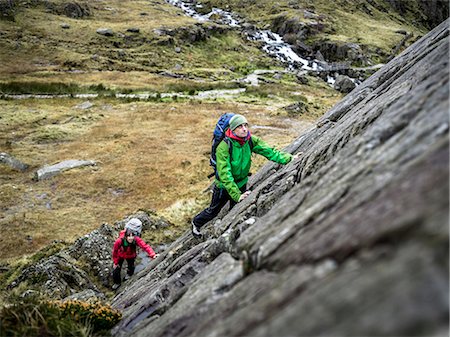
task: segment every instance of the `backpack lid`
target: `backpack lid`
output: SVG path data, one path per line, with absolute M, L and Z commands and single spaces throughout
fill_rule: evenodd
M 224 136 L 226 130 L 228 129 L 230 120 L 235 114 L 231 112 L 227 112 L 229 113 L 225 113 L 220 116 L 217 122 L 213 133 L 213 137 L 215 138 L 219 138 Z

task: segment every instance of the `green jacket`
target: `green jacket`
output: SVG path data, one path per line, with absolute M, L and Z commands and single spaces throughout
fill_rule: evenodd
M 259 154 L 270 160 L 284 165 L 288 163 L 292 160 L 292 155 L 275 149 L 270 146 L 257 136 L 252 136 L 253 146 L 253 151 L 251 151 L 248 141 L 241 146 L 238 141 L 231 139 L 232 147 L 232 159 L 230 164 L 230 156 L 228 144 L 224 141 L 220 142 L 216 150 L 216 165 L 219 178 L 215 180 L 217 188 L 225 188 L 232 199 L 237 202 L 241 195 L 240 188 L 247 183 L 251 165 L 251 156 L 252 152 Z

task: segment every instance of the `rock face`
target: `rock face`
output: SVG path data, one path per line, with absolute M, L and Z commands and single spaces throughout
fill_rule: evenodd
M 418 41 L 350 93 L 318 122 L 317 127 L 302 135 L 287 148 L 291 153 L 304 152 L 300 158 L 284 167 L 270 162 L 250 180 L 251 195 L 218 220 L 206 227 L 204 240 L 197 241 L 187 232 L 141 272 L 114 299 L 113 306 L 123 310 L 123 319 L 113 330 L 113 336 L 405 336 L 413 335 L 438 336 L 448 332 L 449 286 L 448 280 L 449 126 L 449 56 L 448 20 Z

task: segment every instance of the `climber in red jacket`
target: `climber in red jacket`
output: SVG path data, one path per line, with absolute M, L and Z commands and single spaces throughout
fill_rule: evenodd
M 134 263 L 137 255 L 136 250 L 137 246 L 141 247 L 148 255 L 150 258 L 154 259 L 158 256 L 149 245 L 144 242 L 132 229 L 126 228 L 125 230 L 121 231 L 119 237 L 114 243 L 112 255 L 114 265 L 113 274 L 114 285 L 112 286 L 113 290 L 117 289 L 121 283 L 121 268 L 125 259 L 127 262 L 127 274 L 124 278 L 125 281 L 134 274 Z

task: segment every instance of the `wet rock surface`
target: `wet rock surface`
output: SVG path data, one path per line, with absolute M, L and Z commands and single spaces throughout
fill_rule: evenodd
M 118 293 L 113 302 L 114 307 L 123 310 L 123 318 L 113 331 L 114 336 L 312 336 L 323 335 L 350 336 L 438 335 L 448 331 L 448 256 L 449 148 L 448 144 L 449 108 L 448 20 L 425 36 L 355 89 L 318 121 L 316 127 L 301 135 L 286 149 L 293 153 L 303 152 L 300 158 L 285 166 L 269 163 L 253 176 L 248 186 L 253 192 L 244 201 L 205 227 L 203 240 L 195 240 L 188 231 L 175 242 L 158 258 L 140 272 Z

